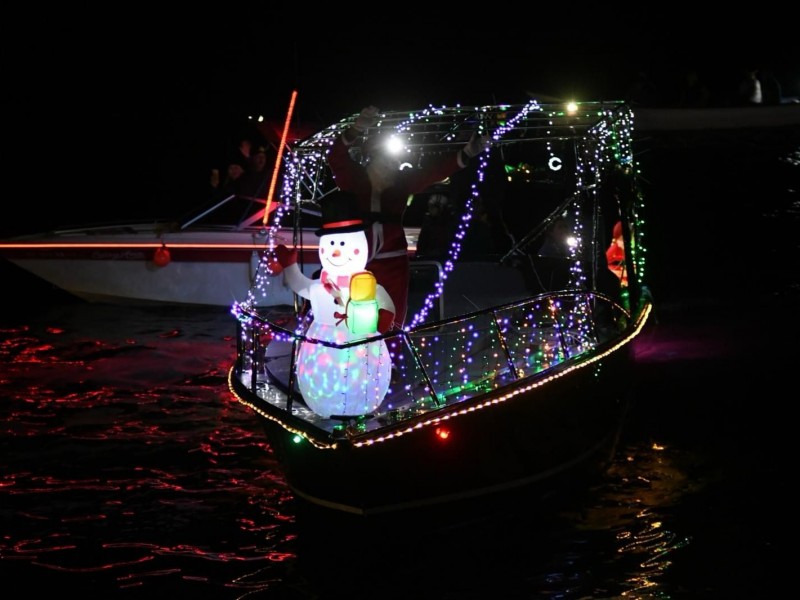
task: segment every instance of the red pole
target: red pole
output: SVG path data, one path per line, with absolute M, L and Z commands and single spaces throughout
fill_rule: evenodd
M 268 220 L 278 175 L 281 163 L 283 151 L 286 145 L 286 141 L 297 95 L 297 91 L 295 89 L 292 93 L 282 135 L 278 149 L 277 156 L 269 189 L 266 201 L 264 216 L 262 222 L 265 226 Z

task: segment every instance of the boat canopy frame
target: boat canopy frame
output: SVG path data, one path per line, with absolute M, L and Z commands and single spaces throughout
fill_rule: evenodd
M 559 216 L 569 213 L 576 226 L 588 228 L 591 247 L 579 249 L 570 259 L 585 262 L 568 288 L 605 291 L 596 284 L 602 277 L 604 247 L 610 240 L 611 218 L 633 224 L 641 219 L 642 199 L 637 185 L 632 145 L 633 111 L 624 102 L 592 102 L 565 104 L 542 104 L 532 101 L 523 105 L 431 107 L 417 111 L 388 111 L 380 114 L 378 120 L 350 150 L 354 160 L 366 162 L 362 149 L 390 135 L 400 137 L 404 145 L 403 161 L 416 169 L 435 156 L 460 149 L 476 131 L 490 137 L 490 157 L 482 160 L 470 189 L 458 192 L 466 197 L 458 235 L 465 235 L 469 227 L 476 198 L 497 192 L 487 189 L 486 165 L 490 161 L 498 161 L 510 179 L 542 181 L 559 191 L 562 200 L 543 217 L 513 219 L 518 223 L 532 222 L 530 229 L 510 234 L 512 247 L 496 260 L 503 265 L 520 260 L 530 263 L 527 268 L 535 271 L 531 248 Z M 319 202 L 338 188 L 327 162 L 327 156 L 334 141 L 355 122 L 359 114 L 353 114 L 300 141 L 286 154 L 280 204 L 272 223 L 272 232 L 280 228 L 285 215 L 292 213 L 292 237 L 298 250 L 302 250 L 302 230 L 308 228 L 305 215 L 319 216 Z M 624 230 L 628 273 L 644 276 L 643 230 L 625 225 Z M 273 234 L 267 237 L 269 246 L 256 270 L 250 297 L 243 304 L 259 304 L 257 294 L 268 288 Z M 443 274 L 445 279 L 459 259 L 458 252 L 452 250 L 443 263 Z M 601 198 L 601 192 L 609 176 L 617 181 L 615 191 Z M 530 148 L 535 148 L 534 163 L 527 162 Z M 301 268 L 305 269 L 303 251 L 298 253 Z M 297 300 L 294 308 L 299 311 L 303 303 Z M 421 315 L 414 323 L 423 321 L 428 315 Z

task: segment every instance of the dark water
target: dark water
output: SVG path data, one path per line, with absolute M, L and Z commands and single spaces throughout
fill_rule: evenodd
M 2 397 L 0 401 L 0 578 L 6 598 L 69 592 L 81 597 L 322 598 L 550 598 L 554 599 L 783 597 L 793 586 L 795 412 L 800 300 L 800 136 L 797 131 L 650 137 L 639 142 L 638 158 L 647 181 L 649 266 L 656 316 L 636 344 L 635 396 L 613 463 L 601 479 L 576 490 L 555 490 L 547 503 L 501 505 L 491 514 L 415 527 L 407 523 L 360 528 L 347 523 L 316 530 L 299 515 L 253 413 L 233 400 L 225 377 L 235 355 L 234 320 L 224 309 L 113 307 L 76 301 L 3 265 L 6 307 L 0 331 Z

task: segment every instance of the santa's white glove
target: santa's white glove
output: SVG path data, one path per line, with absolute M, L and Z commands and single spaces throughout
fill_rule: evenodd
M 378 119 L 379 111 L 377 107 L 373 106 L 369 106 L 362 109 L 359 115 L 356 119 L 353 125 L 354 128 L 361 133 L 374 126 Z
M 469 158 L 472 158 L 478 155 L 488 148 L 490 139 L 490 137 L 485 135 L 479 135 L 477 131 L 472 134 L 470 139 L 463 149 L 464 154 Z

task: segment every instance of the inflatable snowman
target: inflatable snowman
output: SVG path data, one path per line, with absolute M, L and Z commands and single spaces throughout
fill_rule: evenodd
M 297 264 L 296 251 L 279 244 L 275 255 L 283 270 L 286 284 L 298 295 L 310 301 L 312 321 L 306 335 L 309 340 L 301 342 L 296 364 L 298 386 L 308 407 L 321 416 L 369 414 L 377 409 L 388 390 L 391 376 L 391 358 L 385 340 L 377 340 L 342 348 L 343 344 L 376 336 L 388 330 L 394 318 L 394 304 L 385 289 L 376 283 L 371 273 L 365 270 L 368 254 L 368 244 L 365 232 L 366 226 L 358 210 L 355 196 L 345 192 L 335 192 L 321 202 L 323 226 L 316 233 L 319 238 L 319 255 L 322 271 L 319 279 L 311 279 L 304 275 Z M 336 344 L 326 345 L 317 341 Z

